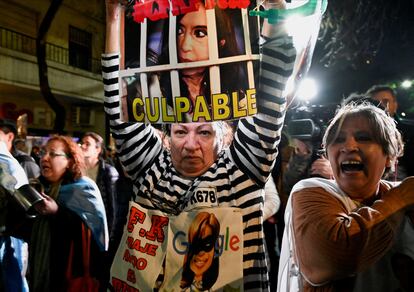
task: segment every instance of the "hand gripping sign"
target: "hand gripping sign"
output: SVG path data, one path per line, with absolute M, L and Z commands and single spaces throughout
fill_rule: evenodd
M 320 18 L 326 6 L 326 0 L 294 0 L 288 4 L 286 10 L 272 9 L 258 10 L 260 4 L 249 0 L 188 0 L 144 0 L 132 1 L 133 13 L 124 19 L 123 62 L 124 69 L 120 71 L 120 78 L 122 102 L 122 116 L 125 121 L 159 123 L 194 122 L 226 120 L 233 120 L 257 114 L 256 101 L 256 84 L 258 79 L 260 24 L 260 17 L 267 18 L 268 22 L 275 25 L 282 21 L 291 28 L 296 28 L 296 32 L 292 32 L 297 53 L 295 76 L 303 77 L 308 69 L 319 28 Z M 303 19 L 313 19 L 308 21 L 293 20 L 292 16 L 299 16 Z M 297 77 L 292 76 L 292 84 L 297 83 Z

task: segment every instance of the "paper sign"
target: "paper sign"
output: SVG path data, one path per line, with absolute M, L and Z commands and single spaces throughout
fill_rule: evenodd
M 195 209 L 189 212 L 183 212 L 178 216 L 167 216 L 158 211 L 145 209 L 130 201 L 128 220 L 124 229 L 124 233 L 112 264 L 110 282 L 116 292 L 125 291 L 152 291 L 160 274 L 164 274 L 164 279 L 160 291 L 194 291 L 194 289 L 216 291 L 243 291 L 243 231 L 242 216 L 240 210 L 233 208 L 203 208 Z
M 153 1 L 135 2 L 133 18 L 126 18 L 125 23 L 124 41 L 125 69 L 120 71 L 120 84 L 122 84 L 123 117 L 125 121 L 160 123 L 188 122 L 238 119 L 256 114 L 256 98 L 254 64 L 259 58 L 257 45 L 259 37 L 258 18 L 248 16 L 249 1 L 234 1 L 202 2 L 194 0 L 188 1 Z
M 243 240 L 242 219 L 240 211 L 230 208 L 211 208 L 207 209 L 200 209 L 190 212 L 184 212 L 177 217 L 171 218 L 168 239 L 168 251 L 166 260 L 165 279 L 160 290 L 165 292 L 182 291 L 243 291 Z
M 110 281 L 115 291 L 152 291 L 156 280 L 162 269 L 162 263 L 165 257 L 167 245 L 167 239 L 169 218 L 165 216 L 159 211 L 149 211 L 141 207 L 134 202 L 130 202 L 128 220 L 118 249 L 115 256 L 111 269 L 111 276 Z

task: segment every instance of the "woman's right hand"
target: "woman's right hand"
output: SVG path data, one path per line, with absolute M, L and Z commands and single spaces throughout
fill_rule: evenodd
M 37 212 L 42 215 L 52 215 L 57 213 L 59 207 L 55 200 L 49 196 L 43 193 L 41 193 L 43 200 L 35 205 L 34 206 Z
M 121 11 L 121 4 L 119 0 L 106 0 L 106 15 L 107 21 L 110 20 L 117 20 Z
M 107 25 L 106 30 L 106 34 L 105 53 L 119 53 L 120 49 L 120 20 L 122 13 L 122 6 L 119 0 L 106 0 L 106 23 Z

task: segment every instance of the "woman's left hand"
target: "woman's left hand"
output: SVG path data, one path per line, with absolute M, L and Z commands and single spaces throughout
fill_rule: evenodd
M 55 200 L 49 196 L 43 193 L 40 194 L 43 196 L 43 201 L 42 201 L 35 205 L 35 208 L 39 214 L 44 215 L 52 215 L 57 213 L 59 207 Z

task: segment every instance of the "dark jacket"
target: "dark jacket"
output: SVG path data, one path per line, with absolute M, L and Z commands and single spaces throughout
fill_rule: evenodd
M 16 149 L 13 149 L 11 153 L 14 158 L 18 161 L 23 168 L 26 174 L 29 179 L 34 178 L 38 178 L 40 175 L 40 168 L 32 157 L 27 154 L 26 153 Z
M 107 218 L 110 240 L 113 236 L 113 226 L 115 226 L 114 221 L 116 218 L 117 207 L 116 196 L 116 183 L 119 177 L 117 170 L 113 166 L 106 162 L 101 158 L 98 163 L 99 163 L 98 172 L 97 176 L 96 183 L 101 193 L 103 201 L 105 208 Z

